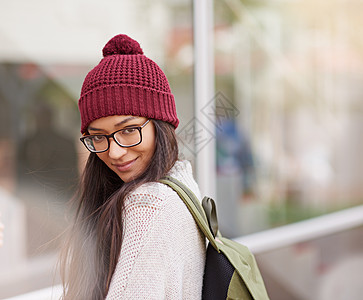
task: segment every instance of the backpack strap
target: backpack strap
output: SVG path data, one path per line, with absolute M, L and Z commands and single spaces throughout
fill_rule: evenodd
M 215 239 L 215 235 L 217 234 L 218 230 L 218 225 L 216 217 L 215 206 L 213 199 L 206 197 L 203 200 L 204 206 L 203 208 L 198 199 L 195 195 L 186 185 L 174 178 L 169 176 L 166 176 L 158 181 L 165 184 L 172 188 L 179 196 L 183 201 L 187 207 L 194 218 L 200 229 L 211 244 L 219 253 L 220 251 L 218 245 Z
M 208 197 L 205 196 L 202 201 L 202 205 L 205 213 L 206 213 L 207 218 L 210 229 L 212 231 L 214 238 L 219 234 L 218 229 L 218 224 L 216 208 L 215 202 L 212 198 Z

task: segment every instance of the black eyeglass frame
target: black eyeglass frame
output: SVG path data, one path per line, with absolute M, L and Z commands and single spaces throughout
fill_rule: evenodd
M 120 129 L 108 135 L 104 134 L 88 135 L 83 136 L 79 139 L 84 145 L 89 152 L 94 153 L 102 153 L 108 151 L 110 147 L 110 138 L 113 138 L 117 145 L 124 148 L 128 148 L 133 147 L 139 145 L 142 141 L 142 134 L 141 130 L 150 122 L 149 118 L 145 123 L 140 126 L 132 126 Z M 127 129 L 137 129 L 139 132 L 140 137 L 140 141 L 137 143 L 130 145 L 123 145 L 117 141 L 118 140 L 114 137 L 116 133 Z M 103 136 L 107 139 L 107 143 L 108 143 L 107 149 L 100 151 L 94 151 L 90 149 L 87 145 L 85 141 L 86 138 L 92 137 L 93 136 Z

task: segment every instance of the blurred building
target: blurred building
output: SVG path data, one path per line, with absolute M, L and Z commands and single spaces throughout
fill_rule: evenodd
M 174 93 L 181 122 L 177 132 L 180 146 L 180 157 L 191 160 L 198 176 L 203 173 L 196 161 L 202 150 L 215 155 L 216 167 L 210 183 L 216 190 L 220 225 L 226 235 L 262 246 L 255 251 L 272 300 L 297 299 L 331 299 L 332 292 L 339 299 L 359 299 L 360 290 L 354 279 L 362 262 L 362 245 L 359 241 L 362 233 L 363 216 L 359 215 L 363 199 L 363 135 L 363 84 L 363 39 L 360 13 L 363 8 L 363 0 L 332 1 L 328 0 L 240 0 L 200 1 L 212 4 L 213 75 L 213 84 L 214 96 L 206 100 L 207 105 L 197 110 L 195 90 L 200 78 L 195 77 L 196 39 L 202 38 L 194 30 L 197 25 L 196 2 L 191 0 L 84 1 L 0 0 L 0 211 L 6 227 L 4 245 L 0 250 L 0 299 L 59 284 L 59 279 L 53 272 L 60 243 L 58 237 L 67 226 L 68 218 L 67 202 L 73 195 L 79 175 L 87 156 L 79 142 L 79 124 L 77 102 L 84 76 L 101 58 L 101 48 L 113 34 L 125 33 L 140 41 L 142 49 L 165 70 Z M 294 240 L 287 238 L 290 228 L 302 228 L 305 223 L 308 228 Z M 283 239 L 271 246 L 275 228 Z M 331 215 L 339 226 L 329 227 L 326 217 Z M 341 274 L 352 279 L 349 283 L 341 279 Z M 350 219 L 355 222 L 342 222 L 339 216 Z

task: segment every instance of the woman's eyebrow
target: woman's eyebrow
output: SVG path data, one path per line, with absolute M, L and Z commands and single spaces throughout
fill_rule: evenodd
M 115 124 L 114 127 L 118 127 L 132 120 L 138 118 L 134 116 L 131 116 Z M 103 131 L 103 129 L 93 127 L 89 126 L 88 129 L 88 130 L 95 131 Z
M 129 117 L 125 119 L 114 125 L 114 127 L 118 127 L 130 121 L 131 120 L 136 119 L 138 118 L 134 116 L 130 116 L 132 117 Z

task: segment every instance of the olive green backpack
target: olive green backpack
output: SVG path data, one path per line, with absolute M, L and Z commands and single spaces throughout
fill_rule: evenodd
M 159 181 L 169 186 L 176 192 L 186 205 L 193 216 L 199 227 L 209 241 L 207 249 L 203 282 L 202 297 L 203 300 L 242 299 L 265 300 L 269 300 L 261 275 L 254 257 L 247 247 L 227 238 L 221 236 L 218 230 L 218 225 L 215 204 L 212 198 L 204 197 L 201 205 L 199 201 L 189 188 L 179 181 L 174 178 L 167 176 Z

